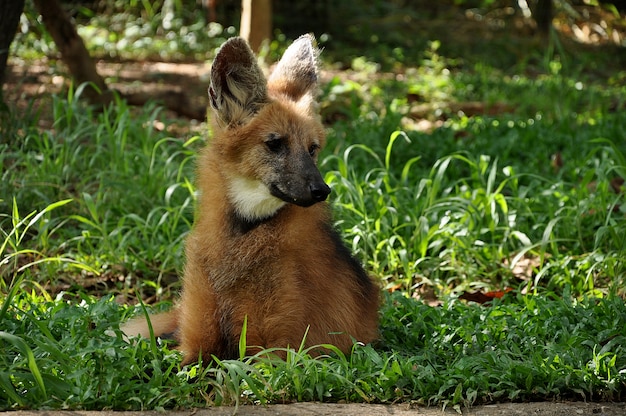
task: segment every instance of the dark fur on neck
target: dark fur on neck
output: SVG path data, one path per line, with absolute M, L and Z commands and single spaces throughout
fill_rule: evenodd
M 251 220 L 243 217 L 233 210 L 230 214 L 229 223 L 230 229 L 233 234 L 238 235 L 243 235 L 257 228 L 258 226 L 274 217 L 273 216 Z

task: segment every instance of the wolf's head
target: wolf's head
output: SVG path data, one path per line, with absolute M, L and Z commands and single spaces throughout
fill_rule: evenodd
M 286 51 L 267 81 L 257 63 L 256 58 L 245 41 L 240 38 L 232 38 L 222 45 L 213 63 L 209 93 L 210 104 L 213 110 L 213 145 L 222 163 L 219 168 L 227 183 L 229 198 L 239 216 L 249 221 L 256 221 L 273 216 L 281 207 L 288 203 L 306 207 L 325 200 L 330 192 L 316 165 L 318 154 L 325 142 L 325 135 L 316 110 L 316 97 L 318 85 L 318 53 L 312 35 L 304 35 L 297 39 Z

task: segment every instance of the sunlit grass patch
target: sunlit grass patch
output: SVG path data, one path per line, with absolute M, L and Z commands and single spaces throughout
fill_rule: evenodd
M 162 277 L 166 277 L 165 284 L 171 284 L 182 264 L 182 242 L 193 221 L 194 188 L 192 182 L 193 158 L 199 137 L 192 137 L 187 140 L 170 137 L 154 128 L 160 110 L 152 105 L 138 112 L 121 100 L 97 113 L 85 105 L 70 91 L 68 98 L 54 97 L 52 103 L 56 123 L 50 130 L 28 129 L 16 134 L 3 159 L 5 167 L 0 193 L 0 208 L 8 213 L 0 222 L 4 230 L 16 217 L 10 218 L 12 200 L 21 211 L 45 209 L 61 200 L 67 202 L 23 238 L 23 246 L 37 250 L 46 249 L 48 255 L 59 254 L 89 265 L 105 275 L 110 275 L 118 290 L 138 279 L 160 284 Z M 41 277 L 43 282 L 55 284 L 54 272 Z
M 342 153 L 324 159 L 324 165 L 333 168 L 326 176 L 336 191 L 335 208 L 341 218 L 339 225 L 352 245 L 352 249 L 363 257 L 371 270 L 391 287 L 411 290 L 421 285 L 435 286 L 444 293 L 450 290 L 466 290 L 470 287 L 526 285 L 526 290 L 543 285 L 555 290 L 568 284 L 581 293 L 597 290 L 594 281 L 617 282 L 612 287 L 618 288 L 623 279 L 624 230 L 623 193 L 610 188 L 610 178 L 622 178 L 623 152 L 609 141 L 583 140 L 573 145 L 579 150 L 577 155 L 569 148 L 567 167 L 552 168 L 543 151 L 545 143 L 532 148 L 518 140 L 516 146 L 524 146 L 524 161 L 484 140 L 483 147 L 450 138 L 441 138 L 436 142 L 444 153 L 449 150 L 456 152 L 436 159 L 431 167 L 424 160 L 434 156 L 424 151 L 424 141 L 436 138 L 395 132 L 390 137 L 384 150 L 381 143 L 349 145 Z M 530 280 L 518 281 L 512 272 L 521 254 L 541 258 L 536 268 L 527 272 Z M 354 124 L 355 130 L 372 128 L 368 121 Z M 516 128 L 524 135 L 525 124 Z

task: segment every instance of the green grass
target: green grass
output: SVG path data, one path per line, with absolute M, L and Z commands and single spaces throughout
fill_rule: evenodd
M 199 137 L 192 137 L 185 142 L 155 132 L 152 127 L 159 114 L 159 109 L 150 106 L 138 114 L 121 101 L 97 114 L 82 106 L 71 93 L 69 99 L 54 96 L 52 105 L 56 122 L 52 131 L 26 131 L 18 143 L 3 143 L 3 185 L 0 212 L 11 213 L 12 198 L 17 202 L 16 210 L 41 210 L 59 200 L 72 200 L 57 215 L 40 224 L 42 230 L 37 233 L 42 251 L 49 255 L 61 251 L 78 261 L 93 265 L 101 273 L 124 274 L 124 270 L 132 270 L 133 277 L 146 276 L 158 286 L 162 277 L 175 276 L 180 265 L 182 241 L 192 222 L 193 190 L 191 179 L 193 144 Z
M 620 298 L 574 300 L 571 296 L 507 296 L 487 307 L 451 300 L 437 309 L 397 293 L 387 298 L 381 312 L 382 340 L 373 346 L 356 346 L 349 357 L 338 352 L 330 356 L 311 358 L 305 350 L 291 351 L 285 361 L 260 356 L 180 368 L 180 355 L 166 346 L 143 340 L 126 343 L 121 337 L 117 324 L 131 310 L 124 310 L 109 297 L 98 299 L 83 294 L 79 302 L 43 296 L 21 289 L 10 299 L 11 305 L 1 316 L 3 327 L 0 337 L 5 352 L 0 360 L 0 388 L 5 408 L 146 409 L 232 404 L 276 403 L 294 401 L 348 401 L 386 403 L 410 400 L 437 406 L 466 406 L 497 401 L 569 399 L 586 400 L 622 400 L 626 385 L 624 370 L 626 363 L 625 341 L 626 307 Z
M 350 82 L 337 78 L 323 87 L 322 113 L 329 127 L 328 144 L 319 164 L 333 190 L 331 198 L 337 226 L 349 247 L 384 287 L 380 340 L 372 345 L 356 346 L 349 357 L 336 351 L 328 357 L 311 358 L 305 350 L 290 351 L 286 361 L 259 356 L 181 367 L 179 353 L 156 340 L 123 340 L 118 325 L 132 315 L 143 313 L 143 306 L 129 306 L 141 298 L 155 310 L 169 307 L 178 287 L 177 277 L 184 264 L 182 243 L 193 222 L 195 194 L 193 169 L 196 152 L 204 143 L 204 134 L 190 133 L 176 138 L 155 127 L 156 121 L 168 123 L 158 107 L 132 108 L 120 100 L 100 112 L 83 105 L 80 87 L 50 101 L 55 125 L 42 130 L 34 106 L 24 114 L 10 105 L 0 111 L 0 350 L 0 409 L 155 409 L 228 404 L 251 404 L 314 400 L 389 403 L 408 400 L 438 406 L 459 406 L 514 400 L 623 400 L 626 392 L 626 308 L 625 304 L 626 212 L 623 189 L 614 190 L 615 179 L 626 179 L 626 155 L 623 71 L 606 78 L 585 70 L 589 63 L 553 60 L 520 72 L 478 65 L 464 68 L 457 60 L 442 56 L 435 42 L 423 54 L 421 65 L 392 78 L 366 59 L 354 59 Z M 505 103 L 508 112 L 470 116 L 453 110 L 458 102 Z M 505 297 L 482 306 L 460 299 L 466 292 L 513 288 Z M 432 104 L 427 116 L 436 128 L 427 133 L 416 129 L 415 105 Z M 439 300 L 438 308 L 426 305 L 427 300 Z
M 457 140 L 452 136 L 455 126 L 430 135 L 393 133 L 386 149 L 380 151 L 358 144 L 347 147 L 340 156 L 326 159 L 327 166 L 336 167 L 326 177 L 336 184 L 338 213 L 349 227 L 344 229 L 354 243 L 353 249 L 362 252 L 376 275 L 385 276 L 394 284 L 402 277 L 410 288 L 422 274 L 426 282 L 455 287 L 462 284 L 507 281 L 507 269 L 501 263 L 521 250 L 545 258 L 544 268 L 559 267 L 546 275 L 567 272 L 558 263 L 576 258 L 577 265 L 611 253 L 618 256 L 625 249 L 623 197 L 610 191 L 609 180 L 623 173 L 623 154 L 615 143 L 605 139 L 604 124 L 599 128 L 587 126 L 579 133 L 569 123 L 507 122 L 504 129 L 500 128 L 502 121 L 471 120 L 465 128 L 475 137 Z M 606 264 L 595 263 L 597 277 L 591 278 L 579 270 L 564 280 L 581 292 L 592 290 L 595 279 L 619 280 L 615 284 L 623 283 L 623 270 L 601 276 Z M 550 165 L 550 150 L 562 146 L 541 138 L 557 134 L 569 141 L 562 153 L 566 164 L 555 176 Z M 374 128 L 365 120 L 359 120 L 352 125 L 355 137 Z M 624 116 L 607 117 L 607 124 L 624 123 Z M 366 174 L 354 167 L 360 164 L 371 167 Z M 562 282 L 551 287 L 562 287 Z

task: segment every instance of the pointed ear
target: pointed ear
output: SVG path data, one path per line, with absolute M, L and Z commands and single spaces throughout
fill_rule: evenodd
M 319 52 L 315 44 L 315 39 L 312 35 L 308 34 L 300 37 L 291 44 L 286 51 L 274 70 L 269 79 L 269 90 L 273 92 L 285 95 L 292 100 L 297 102 L 304 99 L 309 105 L 313 104 L 315 98 L 317 94 L 318 82 L 318 58 Z
M 213 62 L 211 70 L 209 94 L 210 105 L 215 111 L 219 121 L 224 126 L 243 124 L 251 117 L 258 112 L 261 107 L 269 101 L 267 93 L 266 80 L 260 68 L 257 63 L 256 58 L 247 43 L 241 38 L 237 37 L 230 39 L 224 43 L 218 52 Z

